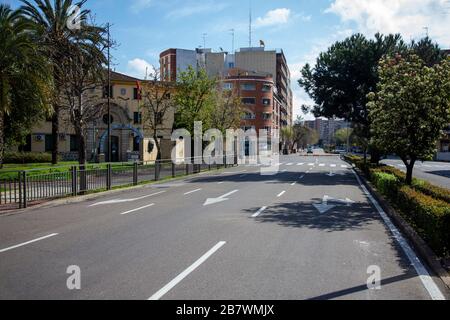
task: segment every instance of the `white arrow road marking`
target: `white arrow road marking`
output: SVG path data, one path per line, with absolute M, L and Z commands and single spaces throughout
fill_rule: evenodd
M 267 206 L 265 206 L 263 207 L 256 212 L 256 213 L 252 215 L 252 218 L 256 218 L 257 217 L 267 209 Z
M 166 192 L 167 191 L 162 191 L 160 192 L 159 192 L 144 196 L 136 198 L 128 199 L 116 199 L 100 202 L 93 204 L 88 207 L 91 207 L 101 205 L 110 204 L 121 203 L 132 202 L 144 199 L 150 197 L 158 195 Z
M 202 190 L 201 188 L 194 190 L 184 193 L 184 195 L 187 195 L 198 192 Z
M 191 273 L 194 271 L 202 264 L 211 256 L 222 247 L 227 243 L 225 241 L 221 241 L 200 258 L 193 264 L 181 273 L 175 278 L 165 286 L 149 298 L 148 300 L 158 300 L 162 298 L 166 294 Z
M 336 206 L 334 205 L 328 205 L 328 203 L 329 197 L 326 195 L 324 195 L 322 203 L 318 204 L 313 204 L 313 205 L 321 214 L 325 213 L 330 210 L 334 208 Z
M 42 237 L 29 241 L 16 245 L 6 248 L 0 250 L 0 254 L 1 253 L 14 249 L 30 244 L 36 242 L 52 237 L 58 235 L 58 233 L 55 233 Z
M 121 215 L 124 215 L 138 211 L 143 210 L 143 209 L 151 207 L 155 205 L 154 203 L 138 208 L 134 209 L 121 213 Z
M 208 198 L 204 204 L 204 206 L 208 206 L 209 205 L 218 203 L 223 202 L 229 200 L 227 197 L 239 191 L 240 190 L 235 190 L 228 193 L 217 198 Z

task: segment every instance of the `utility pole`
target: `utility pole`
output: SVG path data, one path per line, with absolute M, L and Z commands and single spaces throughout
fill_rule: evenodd
M 249 11 L 249 48 L 253 47 L 252 46 L 252 7 L 251 0 L 250 0 Z
M 111 105 L 110 101 L 111 97 L 110 98 L 111 92 L 111 79 L 110 58 L 110 25 L 108 22 L 107 26 L 108 48 L 107 47 L 108 63 L 108 71 L 107 80 L 108 84 L 107 93 L 107 110 L 108 116 L 107 114 L 108 120 L 108 162 L 112 162 L 111 156 L 112 156 L 111 150 L 112 146 L 111 139 Z
M 203 33 L 202 35 L 203 39 L 203 48 L 206 49 L 206 41 L 207 33 Z

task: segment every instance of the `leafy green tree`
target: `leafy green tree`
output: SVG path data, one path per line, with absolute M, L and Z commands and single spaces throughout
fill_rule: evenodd
M 292 151 L 295 143 L 295 134 L 294 130 L 292 126 L 287 126 L 282 128 L 281 127 L 280 133 L 282 141 L 282 144 L 285 150 Z
M 416 54 L 409 54 L 404 57 L 397 55 L 393 58 L 382 59 L 379 66 L 380 80 L 377 91 L 368 95 L 373 138 L 377 146 L 387 152 L 397 154 L 407 167 L 407 183 L 411 185 L 414 166 L 417 160 L 423 160 L 430 159 L 436 151 L 437 140 L 441 137 L 443 128 L 450 122 L 450 58 L 429 68 Z
M 203 130 L 205 131 L 209 129 L 211 125 L 211 115 L 214 109 L 215 102 L 214 97 L 214 91 L 216 84 L 215 80 L 209 78 L 206 72 L 202 69 L 198 71 L 189 66 L 187 70 L 179 73 L 179 79 L 176 93 L 174 98 L 177 106 L 177 110 L 175 116 L 175 128 L 182 128 L 187 129 L 192 135 L 194 131 L 194 121 L 201 121 L 203 124 Z
M 336 131 L 335 136 L 336 144 L 341 145 L 346 145 L 348 140 L 349 140 L 351 146 L 353 138 L 353 129 L 349 128 L 343 128 Z
M 33 41 L 28 31 L 29 25 L 20 15 L 19 11 L 12 11 L 9 6 L 0 4 L 0 168 L 3 164 L 3 158 L 5 146 L 20 143 L 23 137 L 29 129 L 48 107 L 48 89 L 50 85 L 47 61 Z
M 367 107 L 367 94 L 375 90 L 378 79 L 378 64 L 380 59 L 387 54 L 405 51 L 407 47 L 399 35 L 392 35 L 384 36 L 376 33 L 374 40 L 368 40 L 361 34 L 355 34 L 343 41 L 337 42 L 330 47 L 327 51 L 320 54 L 313 68 L 308 64 L 301 70 L 302 76 L 299 83 L 314 101 L 316 105 L 311 108 L 303 107 L 304 111 L 312 111 L 316 117 L 336 118 L 342 118 L 353 123 L 359 134 L 369 140 L 370 136 L 370 125 Z M 373 160 L 377 161 L 374 151 Z
M 244 108 L 241 102 L 241 99 L 234 90 L 226 90 L 222 88 L 216 88 L 214 91 L 215 98 L 214 111 L 210 114 L 211 118 L 211 127 L 220 130 L 224 135 L 227 129 L 239 129 L 241 122 L 241 118 L 244 112 Z
M 434 43 L 429 37 L 425 37 L 417 42 L 413 40 L 410 45 L 410 49 L 422 59 L 426 65 L 430 67 L 440 62 L 446 58 L 443 52 L 440 48 L 438 44 Z
M 33 30 L 38 44 L 44 51 L 51 63 L 51 69 L 53 81 L 53 85 L 52 104 L 54 112 L 52 116 L 52 134 L 53 138 L 52 163 L 56 164 L 58 160 L 58 142 L 60 110 L 63 106 L 62 97 L 62 92 L 65 85 L 64 80 L 64 76 L 68 72 L 63 68 L 68 65 L 66 61 L 70 56 L 70 45 L 75 43 L 89 45 L 90 39 L 98 37 L 99 27 L 87 22 L 90 11 L 82 8 L 88 0 L 81 0 L 77 2 L 70 0 L 56 0 L 52 3 L 48 0 L 20 0 L 23 4 L 20 9 L 21 14 L 25 16 L 29 21 L 33 23 Z M 79 23 L 80 27 L 74 27 L 74 19 Z M 74 5 L 81 9 L 79 12 L 74 11 Z
M 315 130 L 303 125 L 300 123 L 296 123 L 293 128 L 294 132 L 294 140 L 296 144 L 297 142 L 297 146 L 304 149 L 305 148 L 309 145 L 314 145 L 318 143 L 319 141 L 319 133 Z

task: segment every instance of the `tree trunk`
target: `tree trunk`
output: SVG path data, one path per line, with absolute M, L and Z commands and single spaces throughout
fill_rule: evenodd
M 4 131 L 4 115 L 3 111 L 0 111 L 0 169 L 4 168 L 3 167 L 4 157 L 5 146 Z
M 58 141 L 59 137 L 59 115 L 60 111 L 58 106 L 55 106 L 54 115 L 53 113 L 52 120 L 52 144 L 53 142 L 52 149 L 52 164 L 55 165 L 58 163 L 59 145 Z
M 377 164 L 378 165 L 381 159 L 381 154 L 378 149 L 374 148 L 371 148 L 370 152 L 371 158 L 370 162 L 373 164 Z
M 76 129 L 76 133 L 79 146 L 78 147 L 78 156 L 79 164 L 82 165 L 86 164 L 86 141 L 85 137 L 82 132 L 81 128 L 77 128 L 79 129 Z
M 406 161 L 405 164 L 407 168 L 406 178 L 406 182 L 408 185 L 412 185 L 413 173 L 414 166 L 415 164 L 415 160 L 411 160 L 409 163 L 409 165 Z

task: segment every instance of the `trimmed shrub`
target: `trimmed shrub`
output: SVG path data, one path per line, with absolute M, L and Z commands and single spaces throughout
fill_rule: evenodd
M 399 179 L 395 175 L 383 172 L 376 169 L 371 170 L 370 178 L 372 182 L 378 190 L 381 193 L 386 196 L 390 199 L 394 201 L 397 199 L 397 195 L 400 184 Z
M 51 163 L 52 159 L 52 157 L 50 153 L 46 153 L 24 152 L 5 152 L 4 159 L 4 163 L 7 164 L 20 164 L 43 163 Z
M 442 256 L 446 256 L 450 254 L 450 205 L 444 201 L 435 199 L 416 190 L 408 186 L 403 186 L 398 191 L 396 204 L 402 212 L 405 218 L 414 225 L 416 230 L 437 254 Z
M 444 201 L 450 204 L 450 190 L 445 188 L 434 185 L 426 181 L 422 180 L 416 180 L 414 181 L 413 182 L 413 187 L 417 190 L 423 193 L 436 199 Z

